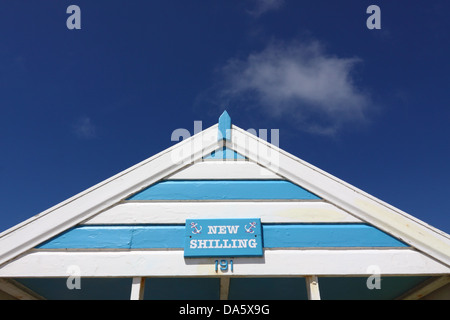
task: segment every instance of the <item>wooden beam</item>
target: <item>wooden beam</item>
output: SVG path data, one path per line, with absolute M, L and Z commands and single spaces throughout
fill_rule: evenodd
M 308 295 L 308 299 L 311 300 L 320 300 L 320 294 L 318 278 L 317 276 L 313 275 L 314 276 L 309 276 L 305 277 L 306 283 L 306 287 Z
M 228 277 L 221 277 L 220 280 L 220 300 L 228 300 L 229 292 L 230 278 Z
M 145 285 L 145 278 L 143 277 L 133 277 L 132 282 L 131 291 L 130 300 L 143 300 L 144 291 Z
M 396 299 L 398 300 L 418 300 L 433 292 L 449 283 L 450 283 L 450 276 L 441 276 L 443 277 L 432 278 L 425 281 L 401 296 Z
M 450 273 L 450 268 L 413 249 L 316 249 L 294 250 L 285 249 L 269 250 L 265 249 L 264 257 L 243 257 L 233 259 L 233 276 L 302 276 L 315 275 L 319 276 L 338 275 L 368 276 L 367 266 L 372 265 L 378 265 L 385 275 L 441 275 Z M 34 250 L 5 265 L 0 268 L 0 277 L 67 277 L 67 266 L 78 265 L 82 271 L 81 276 L 98 277 L 179 276 L 204 276 L 217 277 L 214 266 L 215 258 L 205 258 L 185 259 L 183 250 L 150 250 L 108 251 L 99 250 L 91 251 L 70 251 Z
M 18 282 L 12 279 L 0 279 L 0 290 L 15 298 L 19 300 L 44 300 L 44 298 L 30 289 Z

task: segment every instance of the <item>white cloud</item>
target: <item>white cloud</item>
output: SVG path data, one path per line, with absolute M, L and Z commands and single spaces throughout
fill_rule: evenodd
M 251 0 L 254 6 L 252 10 L 249 11 L 249 13 L 257 17 L 269 11 L 278 9 L 284 4 L 284 0 Z
M 77 120 L 73 126 L 74 131 L 76 135 L 80 138 L 87 139 L 91 139 L 96 137 L 97 135 L 96 131 L 96 127 L 92 122 L 90 118 L 86 116 L 83 116 Z
M 250 106 L 257 107 L 270 116 L 293 120 L 306 131 L 325 134 L 333 134 L 344 125 L 352 123 L 362 123 L 365 119 L 365 114 L 370 105 L 370 98 L 356 87 L 352 74 L 360 59 L 356 58 L 341 58 L 326 54 L 321 45 L 317 42 L 302 44 L 295 42 L 287 44 L 278 42 L 271 44 L 261 51 L 251 54 L 246 59 L 232 59 L 219 71 L 223 81 L 219 84 L 218 95 L 219 99 L 231 106 Z

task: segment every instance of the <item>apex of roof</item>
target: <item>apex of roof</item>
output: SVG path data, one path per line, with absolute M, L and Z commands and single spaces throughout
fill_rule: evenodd
M 219 118 L 218 127 L 218 141 L 223 140 L 231 140 L 231 118 L 226 110 L 225 110 Z
M 436 229 L 396 208 L 335 177 L 238 127 L 232 125 L 230 115 L 225 110 L 219 119 L 219 123 L 135 165 L 47 210 L 0 234 L 0 265 L 58 234 L 88 219 L 143 189 L 209 155 L 214 151 L 226 147 L 240 154 L 250 161 L 256 163 L 298 185 L 363 221 L 374 226 L 406 243 L 425 254 L 450 267 L 450 236 L 444 232 Z

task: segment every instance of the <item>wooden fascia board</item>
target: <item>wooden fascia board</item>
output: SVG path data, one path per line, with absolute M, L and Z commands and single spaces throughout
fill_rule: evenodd
M 137 192 L 151 184 L 158 181 L 210 153 L 218 148 L 222 147 L 223 141 L 217 141 L 217 124 L 133 166 L 47 210 L 0 234 L 0 265 L 42 242 L 54 236 L 108 208 L 132 194 Z
M 233 140 L 226 144 L 236 151 L 281 176 L 293 182 L 362 220 L 396 237 L 428 255 L 450 266 L 450 236 L 436 229 L 400 210 L 325 172 L 263 140 L 233 125 L 231 135 Z
M 82 277 L 178 277 L 189 276 L 213 277 L 230 275 L 229 271 L 221 272 L 215 271 L 214 264 L 215 258 L 185 258 L 183 250 L 120 250 L 116 251 L 100 250 L 91 251 L 43 250 L 31 250 L 19 258 L 9 262 L 0 269 L 0 277 L 26 278 L 31 277 L 69 277 L 68 266 L 77 265 L 80 269 Z M 373 271 L 370 266 L 376 265 L 379 269 L 382 276 L 419 275 L 439 276 L 448 274 L 450 269 L 441 263 L 413 249 L 347 249 L 318 249 L 296 250 L 285 249 L 273 250 L 264 249 L 264 257 L 239 257 L 233 258 L 234 269 L 233 276 L 270 276 L 307 276 L 311 275 L 322 276 L 367 276 L 372 275 Z

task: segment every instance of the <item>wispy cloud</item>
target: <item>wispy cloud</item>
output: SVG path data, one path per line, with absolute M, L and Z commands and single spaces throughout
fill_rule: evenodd
M 284 0 L 248 0 L 252 3 L 253 7 L 252 9 L 248 11 L 251 15 L 258 17 L 265 13 L 269 11 L 278 9 L 284 4 Z
M 92 122 L 91 118 L 87 117 L 88 116 L 85 116 L 78 118 L 75 122 L 73 126 L 73 130 L 76 136 L 83 139 L 89 139 L 96 138 L 97 136 L 97 132 L 96 127 Z
M 361 60 L 357 58 L 341 58 L 326 53 L 322 45 L 318 41 L 305 44 L 297 42 L 286 43 L 280 42 L 273 42 L 262 51 L 250 54 L 244 59 L 231 59 L 219 71 L 221 80 L 215 92 L 216 98 L 230 106 L 251 106 L 259 109 L 270 116 L 294 121 L 306 131 L 323 134 L 334 134 L 344 125 L 364 122 L 366 118 L 365 114 L 371 104 L 369 96 L 362 91 L 356 86 L 353 75 L 354 69 Z

